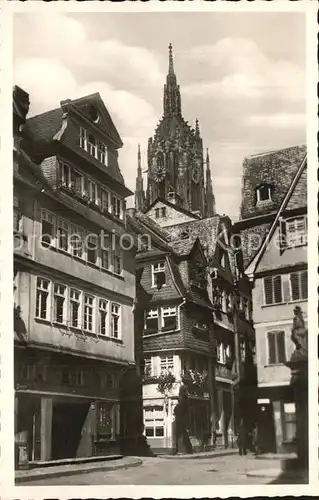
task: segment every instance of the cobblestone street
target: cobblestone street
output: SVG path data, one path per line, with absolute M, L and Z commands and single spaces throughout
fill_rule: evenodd
M 143 458 L 143 465 L 136 467 L 108 472 L 98 471 L 83 474 L 32 481 L 28 481 L 27 485 L 66 485 L 135 484 L 172 485 L 185 484 L 194 485 L 198 484 L 207 485 L 211 484 L 222 485 L 242 485 L 265 484 L 270 483 L 272 479 L 266 478 L 247 477 L 247 472 L 262 469 L 272 469 L 278 467 L 278 462 L 271 460 L 257 460 L 251 455 L 244 457 L 233 455 L 229 456 L 203 459 L 187 459 Z

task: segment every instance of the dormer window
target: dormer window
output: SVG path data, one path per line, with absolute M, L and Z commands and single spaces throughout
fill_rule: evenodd
M 80 126 L 80 147 L 89 153 L 93 157 L 103 164 L 107 166 L 107 148 L 105 144 L 97 139 L 92 133 L 88 133 L 87 130 Z
M 155 287 L 160 288 L 165 285 L 166 281 L 165 270 L 165 262 L 158 262 L 160 263 L 153 264 L 152 267 L 152 286 Z
M 162 217 L 166 217 L 166 207 L 162 207 L 161 210 L 161 215 Z
M 264 183 L 264 184 L 259 185 L 256 189 L 256 200 L 257 204 L 269 201 L 272 201 L 271 194 L 272 196 L 272 186 Z

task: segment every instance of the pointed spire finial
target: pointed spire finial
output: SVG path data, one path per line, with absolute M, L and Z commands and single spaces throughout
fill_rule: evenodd
M 210 164 L 209 152 L 208 147 L 206 150 L 206 162 L 208 169 Z
M 200 134 L 199 127 L 199 121 L 196 117 L 195 127 L 195 131 L 197 136 L 201 135 Z
M 172 44 L 170 42 L 168 47 L 169 49 L 169 68 L 168 72 L 171 76 L 172 75 L 174 74 L 173 57 L 172 48 Z

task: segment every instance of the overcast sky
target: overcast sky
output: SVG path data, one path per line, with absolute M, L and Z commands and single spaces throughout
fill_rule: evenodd
M 227 214 L 234 219 L 238 218 L 241 184 L 241 168 L 244 157 L 251 154 L 306 143 L 305 112 L 305 27 L 303 14 L 283 13 L 94 13 L 63 14 L 50 12 L 49 18 L 42 14 L 16 14 L 14 25 L 14 82 L 29 92 L 31 101 L 30 116 L 57 107 L 62 99 L 78 97 L 95 92 L 100 93 L 124 142 L 124 146 L 119 154 L 120 166 L 127 185 L 133 190 L 135 186 L 137 143 L 141 144 L 142 158 L 145 168 L 147 142 L 162 114 L 162 96 L 168 63 L 168 43 L 173 44 L 175 70 L 181 90 L 183 116 L 192 125 L 198 117 L 205 148 L 209 148 L 213 183 L 218 213 Z

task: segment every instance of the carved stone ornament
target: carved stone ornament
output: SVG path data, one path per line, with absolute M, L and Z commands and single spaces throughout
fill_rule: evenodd
M 307 352 L 308 346 L 308 331 L 306 327 L 305 328 L 305 323 L 303 317 L 303 312 L 299 306 L 294 307 L 294 315 L 292 331 L 291 335 L 291 339 L 296 346 L 297 351 L 301 349 Z
M 165 178 L 166 174 L 166 169 L 164 165 L 155 165 L 152 170 L 153 179 L 158 183 L 162 182 Z
M 198 184 L 200 180 L 200 172 L 198 168 L 198 167 L 195 166 L 192 171 L 192 179 L 195 184 Z

